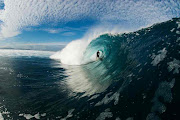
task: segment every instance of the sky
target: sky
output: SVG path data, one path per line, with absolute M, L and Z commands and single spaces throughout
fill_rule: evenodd
M 180 17 L 180 0 L 0 0 L 0 47 L 16 46 L 43 45 L 65 45 L 71 41 L 81 38 L 93 32 L 97 32 L 110 31 L 114 30 L 118 32 L 120 31 L 137 30 L 143 27 L 151 25 L 155 23 L 166 21 L 172 18 L 176 17 Z

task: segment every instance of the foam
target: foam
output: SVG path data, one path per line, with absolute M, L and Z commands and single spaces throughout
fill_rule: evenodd
M 23 57 L 21 56 L 29 57 L 33 57 L 31 56 L 38 57 L 48 57 L 52 55 L 53 53 L 54 55 L 54 52 L 48 51 L 42 51 L 28 50 L 20 50 L 6 49 L 0 49 L 0 56 L 5 57 Z
M 133 117 L 130 117 L 125 120 L 133 120 Z
M 75 109 L 72 109 L 68 111 L 68 115 L 60 120 L 65 120 L 74 116 L 73 115 L 72 113 L 73 113 Z
M 178 25 L 177 29 L 180 29 L 180 22 L 176 22 Z
M 100 96 L 99 95 L 98 93 L 97 95 L 93 95 L 88 101 L 95 99 Z
M 24 114 L 24 117 L 28 120 L 34 117 L 35 116 L 33 116 L 30 114 Z
M 0 120 L 4 120 L 5 118 L 8 119 L 13 119 L 10 117 L 10 113 L 6 107 L 0 103 Z M 3 99 L 3 101 L 4 101 L 4 100 Z M 1 105 L 2 105 L 2 106 L 1 107 Z
M 180 31 L 176 31 L 176 34 L 180 34 Z
M 158 55 L 154 55 L 153 53 L 152 57 L 153 61 L 150 63 L 154 66 L 155 66 L 161 62 L 161 60 L 162 62 L 165 57 L 166 57 L 167 51 L 164 47 L 162 50 L 158 51 L 159 54 Z
M 115 120 L 121 120 L 118 116 Z
M 173 69 L 173 74 L 178 74 L 179 72 L 180 65 L 180 61 L 176 59 L 174 59 L 174 60 L 166 64 L 168 64 L 168 70 L 170 73 Z
M 152 98 L 153 105 L 151 109 L 151 113 L 149 113 L 146 119 L 147 120 L 151 120 L 158 119 L 156 120 L 160 119 L 157 114 L 157 113 L 161 114 L 165 112 L 167 108 L 166 107 L 164 103 L 164 102 L 167 103 L 171 103 L 172 99 L 173 99 L 172 94 L 171 88 L 172 89 L 174 87 L 175 83 L 175 79 L 171 79 L 173 80 L 169 82 L 165 81 L 161 82 L 159 85 L 159 86 L 156 91 L 153 100 Z M 162 97 L 163 98 L 163 102 L 159 100 L 159 97 Z
M 119 96 L 121 95 L 117 92 L 116 92 L 111 96 L 109 98 L 109 95 L 113 94 L 111 92 L 107 94 L 106 95 L 102 100 L 95 104 L 95 106 L 99 106 L 105 104 L 107 104 L 114 100 L 114 105 L 117 105 L 119 101 Z
M 28 114 L 22 114 L 22 113 L 18 115 L 21 117 L 23 117 L 27 119 L 28 120 L 33 118 L 38 119 L 42 118 L 40 117 L 45 117 L 46 115 L 46 113 L 41 113 L 43 114 L 38 113 L 34 115 Z
M 4 120 L 3 115 L 2 117 L 2 113 L 0 113 L 0 120 Z
M 110 109 L 106 109 L 104 112 L 100 113 L 100 115 L 95 119 L 98 120 L 106 120 L 104 119 L 109 118 L 113 117 L 113 115 L 111 111 L 110 113 Z

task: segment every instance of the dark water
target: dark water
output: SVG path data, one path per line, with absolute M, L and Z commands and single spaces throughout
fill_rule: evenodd
M 58 61 L 52 60 L 47 57 L 0 57 L 0 112 L 4 119 L 64 119 L 78 119 L 83 120 L 88 119 L 95 120 L 93 119 L 102 120 L 106 119 L 119 120 L 162 120 L 178 120 L 179 117 L 180 93 L 179 83 L 180 79 L 180 19 L 174 19 L 169 21 L 146 28 L 136 32 L 118 35 L 110 35 L 106 34 L 99 37 L 90 44 L 87 49 L 84 56 L 88 59 L 92 54 L 100 48 L 103 52 L 104 56 L 103 60 L 79 66 L 71 66 L 63 65 Z

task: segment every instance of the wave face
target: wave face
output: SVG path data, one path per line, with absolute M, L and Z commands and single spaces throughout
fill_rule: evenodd
M 88 114 L 99 114 L 100 119 L 104 115 L 109 118 L 115 119 L 119 117 L 125 119 L 132 115 L 136 119 L 145 119 L 149 120 L 160 119 L 160 118 L 165 119 L 169 118 L 176 119 L 176 116 L 173 116 L 173 112 L 176 113 L 175 109 L 179 109 L 176 106 L 179 99 L 177 91 L 178 87 L 176 81 L 180 81 L 180 19 L 174 19 L 169 21 L 153 25 L 153 26 L 134 32 L 114 35 L 108 34 L 104 34 L 93 40 L 90 43 L 84 51 L 82 58 L 82 65 L 78 67 L 73 67 L 68 71 L 66 71 L 68 76 L 65 83 L 74 94 L 82 93 L 83 96 L 89 96 L 88 103 L 92 106 Z M 96 53 L 98 50 L 102 51 L 104 57 L 103 60 L 96 60 Z M 80 118 L 86 117 L 86 112 L 81 112 Z M 107 109 L 101 113 L 94 113 L 94 111 L 102 111 L 102 107 Z M 92 115 L 90 119 L 96 119 Z

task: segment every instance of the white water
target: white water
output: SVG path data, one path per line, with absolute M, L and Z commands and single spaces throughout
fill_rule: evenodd
M 2 117 L 2 113 L 0 113 L 0 120 L 4 120 L 3 115 Z
M 7 49 L 0 49 L 0 56 L 5 57 L 23 57 L 21 56 L 29 57 L 33 57 L 31 56 L 36 57 L 48 57 L 55 53 L 56 52 L 46 51 L 42 51 L 28 50 L 21 50 Z
M 83 55 L 83 54 L 88 44 L 88 41 L 86 41 L 82 39 L 83 40 L 79 40 L 73 41 L 66 46 L 63 50 L 56 53 L 49 58 L 56 59 L 60 60 L 63 64 L 74 65 L 80 65 L 82 61 L 81 62 Z

